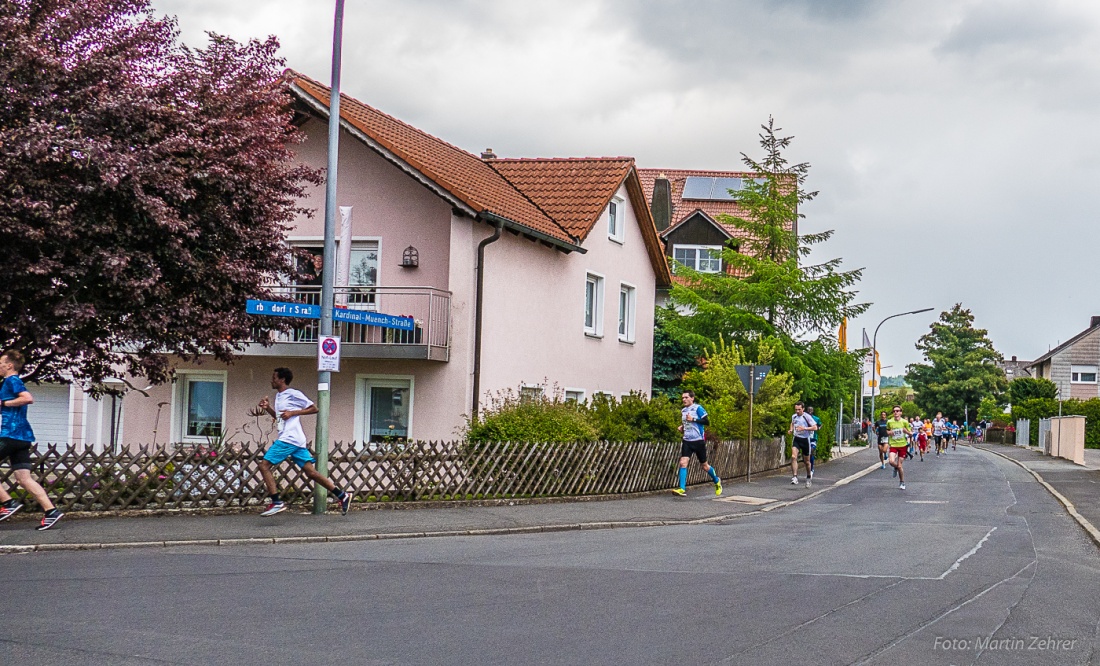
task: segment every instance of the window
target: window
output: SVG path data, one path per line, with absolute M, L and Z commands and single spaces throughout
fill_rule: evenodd
M 708 273 L 718 273 L 721 269 L 721 246 L 675 245 L 673 251 L 673 257 L 676 262 L 699 272 Z
M 225 427 L 225 392 L 226 379 L 224 373 L 181 373 L 178 382 L 177 402 L 180 416 L 178 433 L 180 441 L 187 442 L 203 443 L 220 437 Z
M 534 385 L 521 385 L 520 390 L 520 398 L 521 402 L 530 402 L 539 400 L 544 395 L 544 390 L 542 386 Z
M 608 237 L 619 243 L 623 243 L 625 227 L 622 217 L 623 209 L 623 200 L 618 198 L 613 198 L 608 206 Z
M 602 313 L 603 307 L 604 277 L 591 273 L 586 276 L 584 330 L 586 335 L 595 336 L 602 336 L 603 330 L 603 320 Z
M 413 399 L 413 386 L 411 378 L 399 377 L 360 377 L 361 382 L 357 393 L 360 397 L 362 407 L 356 407 L 357 419 L 362 425 L 357 428 L 357 437 L 369 443 L 395 442 L 404 441 L 411 437 L 411 430 Z
M 378 285 L 379 269 L 379 241 L 353 241 L 350 251 L 350 260 L 347 275 L 342 275 L 339 258 L 342 253 L 337 249 L 335 284 L 340 285 L 346 280 L 346 286 L 338 286 L 336 296 L 338 305 L 358 306 L 362 309 L 373 307 L 375 300 L 373 287 Z M 310 260 L 300 263 L 298 269 L 305 276 L 298 284 L 312 289 L 303 290 L 303 297 L 313 304 L 321 304 L 319 299 L 324 261 L 323 245 L 315 245 L 311 242 L 295 244 L 295 250 L 305 250 L 310 256 Z
M 1088 383 L 1093 384 L 1097 383 L 1097 367 L 1093 366 L 1073 365 L 1071 368 L 1071 383 Z
M 632 286 L 624 283 L 620 285 L 619 304 L 618 337 L 620 341 L 634 343 L 635 331 L 636 289 Z
M 583 403 L 585 400 L 585 389 L 572 389 L 566 388 L 564 397 L 566 402 L 573 402 L 579 404 Z

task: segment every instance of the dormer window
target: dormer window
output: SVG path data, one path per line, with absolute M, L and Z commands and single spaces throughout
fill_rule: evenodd
M 623 200 L 618 198 L 613 198 L 608 206 L 608 238 L 618 243 L 624 243 L 624 238 L 625 225 L 623 219 Z

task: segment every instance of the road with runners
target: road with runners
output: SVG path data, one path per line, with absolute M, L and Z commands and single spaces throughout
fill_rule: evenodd
M 729 516 L 714 522 L 649 527 L 319 543 L 175 547 L 0 555 L 10 614 L 0 630 L 0 664 L 270 664 L 275 663 L 434 664 L 1100 664 L 1099 549 L 1059 503 L 1027 470 L 990 453 L 962 446 L 956 451 L 906 463 L 907 489 L 901 491 L 888 470 L 872 469 L 873 450 L 817 467 L 812 490 L 778 474 L 749 483 L 728 483 L 720 501 L 710 485 L 691 488 L 686 499 L 667 494 L 632 504 L 651 513 Z M 619 506 L 598 502 L 570 505 L 598 519 Z

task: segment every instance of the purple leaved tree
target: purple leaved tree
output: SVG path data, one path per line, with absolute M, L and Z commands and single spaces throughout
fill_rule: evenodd
M 0 345 L 24 350 L 30 379 L 47 380 L 68 376 L 90 385 L 124 372 L 158 383 L 170 378 L 170 358 L 192 359 L 205 353 L 227 362 L 254 327 L 285 327 L 287 323 L 245 315 L 245 299 L 270 297 L 263 287 L 277 275 L 295 275 L 295 265 L 284 244 L 287 229 L 296 216 L 309 214 L 298 205 L 307 184 L 320 182 L 320 175 L 296 162 L 291 148 L 302 138 L 294 126 L 276 39 L 241 44 L 213 33 L 206 49 L 191 49 L 179 44 L 175 20 L 152 15 L 148 0 L 6 0 L 0 4 L 0 243 L 4 279 L 0 291 Z

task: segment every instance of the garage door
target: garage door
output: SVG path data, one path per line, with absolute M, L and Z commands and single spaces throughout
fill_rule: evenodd
M 59 444 L 68 446 L 70 440 L 69 385 L 47 384 L 28 384 L 27 389 L 34 398 L 34 402 L 28 409 L 28 417 L 40 449 L 47 443 Z

